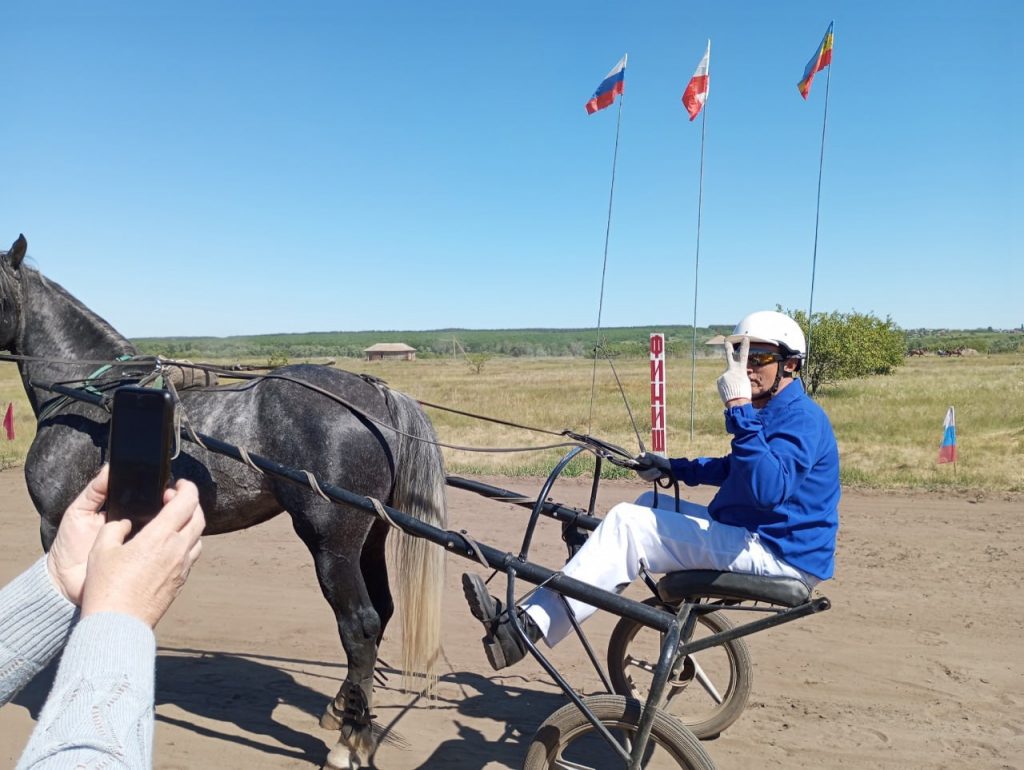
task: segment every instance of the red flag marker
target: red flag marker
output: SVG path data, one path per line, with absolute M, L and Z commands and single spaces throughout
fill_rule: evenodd
M 16 439 L 15 437 L 13 402 L 10 402 L 7 408 L 3 421 L 3 426 L 6 433 L 6 437 L 8 441 Z
M 686 88 L 682 97 L 682 101 L 690 116 L 691 122 L 695 119 L 705 104 L 709 89 L 709 69 L 710 41 L 709 39 L 706 51 Z

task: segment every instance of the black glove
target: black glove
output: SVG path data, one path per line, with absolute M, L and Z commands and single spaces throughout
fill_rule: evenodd
M 641 478 L 647 481 L 657 481 L 662 478 L 672 476 L 670 460 L 655 453 L 646 452 L 636 458 L 636 471 Z

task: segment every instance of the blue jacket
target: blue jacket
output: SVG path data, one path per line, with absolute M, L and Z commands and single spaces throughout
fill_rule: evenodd
M 762 410 L 754 409 L 750 404 L 725 410 L 725 429 L 733 435 L 731 455 L 721 458 L 674 459 L 670 462 L 677 478 L 690 486 L 705 484 L 721 487 L 707 508 L 712 519 L 725 524 L 743 527 L 758 534 L 762 542 L 779 558 L 823 580 L 833 576 L 840 492 L 838 450 L 831 425 L 824 411 L 805 394 L 802 383 L 797 379 L 774 396 Z

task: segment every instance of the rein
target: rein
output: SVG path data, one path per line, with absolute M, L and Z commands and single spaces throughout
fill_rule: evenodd
M 115 360 L 105 359 L 100 360 L 80 359 L 65 359 L 35 356 L 20 355 L 7 353 L 0 353 L 0 362 L 32 362 L 73 365 L 78 364 L 85 364 L 109 368 L 124 367 L 129 367 L 151 362 L 155 365 L 162 361 L 174 363 L 156 356 L 136 356 L 129 359 L 119 359 Z
M 272 373 L 256 374 L 210 364 L 179 361 L 153 356 L 142 356 L 128 360 L 108 361 L 68 360 L 0 353 L 0 361 L 31 361 L 55 363 L 100 365 L 105 368 L 95 374 L 103 373 L 114 367 L 130 368 L 152 363 L 150 373 L 132 381 L 149 384 L 160 376 L 168 366 L 194 369 L 223 375 L 230 378 L 249 381 L 255 385 L 265 379 L 275 379 L 293 383 L 324 396 L 344 407 L 363 420 L 407 438 L 451 450 L 482 453 L 507 453 L 536 451 L 577 446 L 584 446 L 619 464 L 633 462 L 633 457 L 626 450 L 584 434 L 579 434 L 567 429 L 559 432 L 494 418 L 423 401 L 416 401 L 420 405 L 514 428 L 566 438 L 570 440 L 545 445 L 518 447 L 475 447 L 451 444 L 410 434 L 367 413 L 337 394 L 313 384 L 294 377 Z M 74 380 L 63 383 L 42 383 L 30 381 L 31 386 L 56 394 L 61 397 L 47 407 L 47 413 L 51 413 L 71 399 L 90 403 L 109 411 L 111 396 L 106 393 L 112 383 L 89 384 L 85 387 L 69 387 L 68 382 L 80 383 L 87 380 Z M 195 443 L 203 444 L 191 426 L 176 389 L 168 378 L 164 377 L 163 385 L 170 391 L 175 402 L 177 418 Z M 373 377 L 358 375 L 380 389 L 391 389 L 383 381 Z M 246 454 L 245 449 L 240 449 L 243 461 Z

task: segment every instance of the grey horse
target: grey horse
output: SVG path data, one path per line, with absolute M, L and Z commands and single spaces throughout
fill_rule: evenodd
M 411 397 L 351 373 L 321 366 L 295 365 L 274 371 L 276 376 L 223 387 L 181 391 L 182 406 L 195 430 L 291 467 L 306 469 L 319 478 L 362 495 L 374 497 L 431 525 L 446 527 L 443 460 L 429 420 Z M 371 722 L 374 669 L 383 632 L 394 611 L 385 558 L 385 543 L 391 527 L 369 513 L 329 502 L 309 490 L 264 476 L 248 466 L 185 442 L 172 465 L 172 476 L 197 483 L 210 535 L 252 527 L 285 511 L 312 555 L 321 589 L 334 612 L 348 663 L 347 677 L 321 719 L 321 726 L 340 730 L 339 743 L 328 753 L 326 768 L 346 768 L 365 763 L 377 745 Z M 49 548 L 66 507 L 105 461 L 109 415 L 100 407 L 57 396 L 39 385 L 71 383 L 103 388 L 142 376 L 147 368 L 121 365 L 105 370 L 96 364 L 138 354 L 133 345 L 63 288 L 23 263 L 28 244 L 21 235 L 8 252 L 0 252 L 0 349 L 24 358 L 17 365 L 39 425 L 24 466 L 28 491 L 40 515 L 42 547 Z M 439 652 L 444 550 L 426 541 L 398 532 L 397 565 L 403 632 L 403 669 L 432 675 Z

